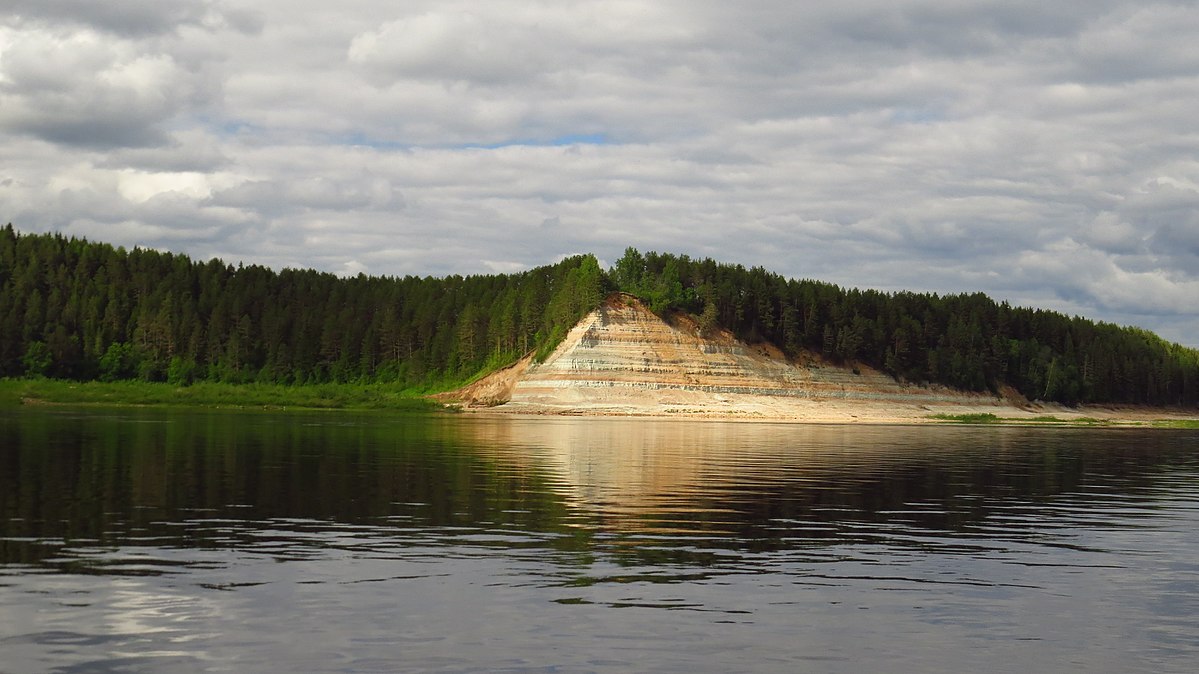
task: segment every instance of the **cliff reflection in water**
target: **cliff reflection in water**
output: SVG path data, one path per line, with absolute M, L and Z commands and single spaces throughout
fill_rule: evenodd
M 901 524 L 946 536 L 987 534 L 986 519 L 1007 518 L 1011 507 L 1031 508 L 1048 504 L 1059 494 L 1106 503 L 1108 491 L 1122 499 L 1142 495 L 1152 498 L 1155 477 L 1174 462 L 1194 463 L 1194 440 L 1179 443 L 1179 434 L 1120 430 L 993 427 L 804 425 L 757 423 L 548 418 L 480 421 L 462 428 L 479 450 L 504 462 L 528 462 L 559 477 L 550 483 L 573 507 L 595 514 L 606 528 L 653 533 L 692 532 L 728 536 L 727 545 L 770 546 L 793 540 L 798 527 L 807 543 L 823 538 L 838 542 L 886 536 L 886 529 L 869 532 L 856 526 L 863 522 Z M 1007 536 L 1020 527 L 1003 525 L 995 530 Z
M 1199 436 L 1195 431 L 841 426 L 570 418 L 71 410 L 57 408 L 0 411 L 0 652 L 11 671 L 831 671 L 1192 671 L 1198 654 Z
M 183 523 L 226 518 L 234 521 L 311 520 L 382 525 L 395 528 L 500 527 L 565 534 L 554 545 L 566 551 L 592 545 L 591 533 L 681 535 L 678 545 L 693 545 L 698 536 L 710 547 L 755 549 L 879 539 L 902 528 L 985 536 L 1008 506 L 1030 507 L 1065 492 L 1078 492 L 1086 480 L 1116 483 L 1123 496 L 1151 486 L 1162 465 L 1191 456 L 1171 433 L 1056 429 L 841 426 L 557 418 L 390 417 L 383 415 L 127 412 L 54 412 L 5 419 L 0 460 L 0 552 L 4 561 L 28 561 L 39 556 L 28 540 L 94 541 L 98 545 L 117 545 L 135 538 L 173 546 L 238 545 L 240 538 Z M 1006 518 L 997 532 L 1008 537 L 1020 529 Z M 892 527 L 862 529 L 864 521 Z

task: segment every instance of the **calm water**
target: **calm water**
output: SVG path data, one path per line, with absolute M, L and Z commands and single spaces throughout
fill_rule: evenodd
M 0 672 L 550 671 L 1077 672 L 1194 672 L 1199 668 L 1199 431 L 761 425 L 606 419 L 482 419 L 474 417 L 20 409 L 0 412 Z

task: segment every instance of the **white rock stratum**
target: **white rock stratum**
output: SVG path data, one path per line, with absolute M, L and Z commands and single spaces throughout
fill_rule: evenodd
M 738 341 L 726 332 L 702 338 L 690 318 L 680 316 L 669 325 L 632 296 L 616 294 L 579 322 L 543 364 L 527 359 L 447 396 L 474 406 L 486 406 L 502 412 L 572 414 L 682 416 L 828 421 L 862 420 L 887 421 L 920 419 L 936 412 L 1022 412 L 1013 403 L 991 395 L 965 393 L 945 388 L 908 385 L 868 368 L 834 366 L 813 355 L 790 361 L 770 345 L 752 346 Z

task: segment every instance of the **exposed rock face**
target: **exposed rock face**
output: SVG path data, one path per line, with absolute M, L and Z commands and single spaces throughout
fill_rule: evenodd
M 863 410 L 901 405 L 910 409 L 928 405 L 980 405 L 996 399 L 970 395 L 942 388 L 908 387 L 881 373 L 860 367 L 858 375 L 852 369 L 825 364 L 813 357 L 804 365 L 788 362 L 774 347 L 745 345 L 726 333 L 701 338 L 687 319 L 679 318 L 677 326 L 667 324 L 630 295 L 614 295 L 577 325 L 544 363 L 517 366 L 503 375 L 510 401 L 502 405 L 503 411 L 528 412 L 698 415 L 703 416 L 810 417 L 813 406 L 856 401 Z M 487 399 L 465 395 L 479 404 L 495 404 L 503 401 L 487 378 L 476 386 L 489 392 Z M 888 405 L 861 405 L 869 401 Z

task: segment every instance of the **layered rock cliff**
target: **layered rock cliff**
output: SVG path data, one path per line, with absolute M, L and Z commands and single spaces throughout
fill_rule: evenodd
M 501 411 L 544 413 L 627 414 L 809 418 L 836 407 L 833 417 L 886 416 L 886 411 L 905 408 L 904 418 L 929 406 L 982 406 L 1002 404 L 999 399 L 938 388 L 905 385 L 882 373 L 865 368 L 836 367 L 812 355 L 800 361 L 790 361 L 770 345 L 751 346 L 738 341 L 726 332 L 703 337 L 688 318 L 681 316 L 669 325 L 630 295 L 613 295 L 572 329 L 555 351 L 540 365 L 525 360 L 458 392 L 458 397 L 474 405 L 499 405 Z

